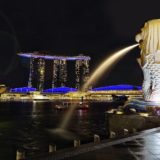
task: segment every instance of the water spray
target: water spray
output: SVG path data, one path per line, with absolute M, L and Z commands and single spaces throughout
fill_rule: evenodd
M 89 86 L 93 83 L 97 81 L 104 72 L 110 69 L 113 64 L 118 62 L 121 58 L 131 50 L 139 45 L 140 44 L 136 44 L 132 45 L 123 49 L 120 50 L 112 54 L 111 56 L 107 57 L 107 58 L 93 73 L 89 79 L 83 86 L 82 90 L 83 90 Z
M 114 53 L 110 56 L 101 64 L 100 65 L 93 73 L 86 83 L 83 85 L 82 90 L 83 92 L 87 88 L 92 84 L 97 81 L 104 72 L 110 69 L 113 64 L 117 62 L 125 55 L 131 50 L 138 46 L 140 44 L 136 44 L 129 46 Z M 73 113 L 76 108 L 76 105 L 72 105 L 67 112 L 62 120 L 62 121 L 59 126 L 58 129 L 55 130 L 57 134 L 66 133 L 63 131 L 65 131 L 68 125 L 70 120 Z

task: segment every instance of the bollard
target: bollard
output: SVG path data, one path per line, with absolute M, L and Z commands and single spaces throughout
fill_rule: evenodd
M 123 131 L 124 135 L 128 135 L 128 131 L 129 133 L 128 129 L 124 129 Z
M 80 146 L 80 140 L 74 140 L 74 146 L 75 148 Z
M 25 152 L 23 151 L 24 152 L 17 150 L 16 155 L 16 160 L 25 160 Z
M 115 138 L 116 137 L 116 133 L 112 131 L 110 131 L 110 138 Z
M 51 145 L 50 143 L 49 148 L 49 153 L 55 152 L 56 150 L 56 145 Z
M 94 143 L 99 143 L 100 141 L 100 136 L 96 134 L 94 134 Z

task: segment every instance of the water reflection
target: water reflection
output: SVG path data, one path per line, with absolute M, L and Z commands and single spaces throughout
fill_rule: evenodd
M 93 135 L 98 134 L 105 138 L 106 136 L 105 116 L 104 111 L 112 104 L 102 103 L 90 103 L 88 109 L 76 109 L 72 115 L 70 123 L 68 127 L 68 132 L 63 135 L 68 135 L 73 137 L 70 140 L 65 137 L 58 137 L 53 134 L 52 130 L 56 129 L 60 122 L 62 117 L 64 116 L 67 111 L 67 108 L 62 109 L 58 109 L 54 106 L 61 104 L 61 102 L 50 103 L 46 102 L 39 102 L 27 102 L 26 103 L 20 102 L 12 102 L 0 103 L 0 159 L 10 160 L 15 158 L 16 150 L 20 148 L 25 150 L 29 156 L 35 154 L 40 153 L 44 153 L 48 152 L 48 144 L 56 144 L 58 149 L 66 147 L 70 147 L 74 145 L 72 140 L 76 137 L 81 138 L 82 142 L 91 141 L 93 140 Z

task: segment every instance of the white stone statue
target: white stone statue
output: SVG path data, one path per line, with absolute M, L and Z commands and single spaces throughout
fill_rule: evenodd
M 144 99 L 147 101 L 159 101 L 160 103 L 160 19 L 153 19 L 155 20 L 151 20 L 145 23 L 144 27 L 141 29 L 141 33 L 140 33 L 136 35 L 136 40 L 140 45 L 139 44 L 141 51 L 141 64 L 144 76 L 144 79 L 142 87 L 143 91 Z

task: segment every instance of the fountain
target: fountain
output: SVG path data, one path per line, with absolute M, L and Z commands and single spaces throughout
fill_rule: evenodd
M 134 48 L 139 45 L 139 46 L 141 50 L 141 64 L 144 75 L 143 88 L 143 95 L 144 99 L 135 99 L 128 102 L 128 104 L 130 103 L 135 106 L 139 107 L 146 110 L 146 106 L 150 106 L 149 105 L 153 106 L 160 105 L 160 19 L 155 19 L 157 20 L 153 20 L 146 22 L 143 28 L 141 33 L 137 34 L 136 39 L 136 41 L 140 44 L 136 44 L 125 48 L 113 54 L 104 61 L 93 73 L 86 83 L 82 86 L 82 91 L 84 91 L 91 85 L 97 81 L 104 72 L 110 69 L 110 67 L 126 54 L 128 52 Z M 73 105 L 68 111 L 60 124 L 58 129 L 56 129 L 55 133 L 66 133 L 63 131 L 66 131 L 68 125 L 72 114 L 76 106 Z M 69 134 L 68 131 L 67 134 Z
M 138 46 L 138 44 L 134 44 L 134 45 L 129 46 L 114 53 L 110 56 L 106 58 L 104 62 L 102 62 L 98 68 L 93 72 L 91 76 L 85 84 L 83 85 L 82 90 L 86 90 L 84 89 L 87 88 L 92 84 L 96 82 L 105 71 L 106 73 L 108 69 L 109 70 L 113 65 L 114 64 L 115 64 L 126 54 L 131 50 L 136 47 Z
M 83 91 L 84 91 L 92 84 L 93 86 L 93 82 L 97 81 L 103 73 L 108 71 L 111 67 L 112 66 L 126 54 L 131 50 L 138 46 L 140 44 L 135 44 L 130 46 L 129 46 L 114 53 L 110 56 L 102 63 L 100 65 L 92 74 L 91 76 L 85 84 L 83 85 L 82 90 Z M 51 132 L 60 136 L 64 138 L 64 134 L 67 134 L 67 138 L 69 138 L 69 132 L 71 135 L 70 139 L 71 138 L 75 136 L 71 133 L 66 130 L 72 115 L 74 110 L 75 110 L 76 106 L 77 105 L 72 105 L 66 113 L 66 114 L 63 118 L 58 128 Z
M 130 128 L 135 128 L 139 130 L 152 128 L 156 127 L 159 122 L 159 118 L 156 116 L 160 116 L 160 19 L 155 19 L 149 21 L 145 23 L 144 27 L 141 29 L 141 33 L 137 34 L 135 38 L 138 43 L 141 50 L 141 55 L 140 62 L 144 77 L 142 88 L 143 94 L 143 98 L 139 98 L 128 100 L 122 108 L 124 113 L 128 113 L 123 116 L 123 118 L 117 115 L 109 119 L 111 123 L 112 122 L 114 130 L 116 127 L 117 132 L 121 132 L 118 126 L 129 129 Z M 134 114 L 138 112 L 140 114 Z M 115 122 L 119 122 L 119 124 L 117 123 Z M 110 127 L 112 128 L 111 124 Z
M 143 91 L 143 96 L 145 101 L 154 102 L 160 102 L 160 19 L 153 19 L 155 20 L 151 20 L 145 23 L 144 27 L 141 29 L 141 33 L 137 34 L 136 37 L 136 41 L 140 44 L 139 46 L 141 50 L 141 64 L 144 76 L 143 87 L 142 85 Z
M 130 101 L 127 102 L 124 107 L 127 108 L 127 106 L 132 108 L 133 105 L 135 109 L 143 111 L 147 111 L 149 107 L 150 108 L 154 111 L 154 107 L 155 108 L 160 106 L 160 19 L 155 19 L 149 21 L 145 23 L 144 27 L 141 29 L 141 33 L 137 34 L 135 38 L 138 43 L 141 50 L 141 53 L 140 64 L 143 72 L 144 78 L 142 86 L 143 94 L 143 98 L 139 99 L 134 99 Z

